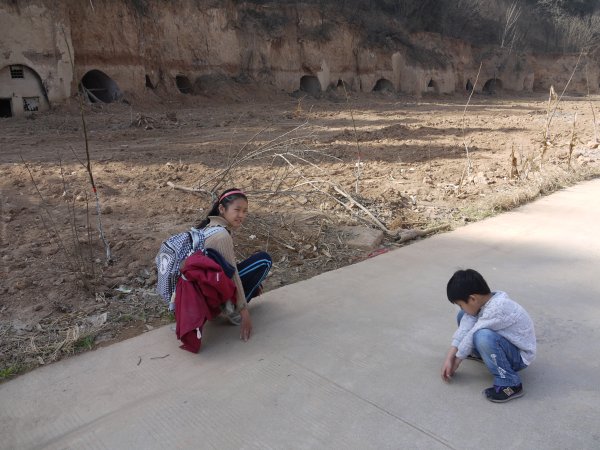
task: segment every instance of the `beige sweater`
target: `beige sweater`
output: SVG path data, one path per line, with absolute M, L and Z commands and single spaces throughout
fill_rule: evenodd
M 219 252 L 225 260 L 235 268 L 235 272 L 233 279 L 237 289 L 237 300 L 236 309 L 238 312 L 247 307 L 244 289 L 238 272 L 235 257 L 233 239 L 230 233 L 230 226 L 226 220 L 219 216 L 209 216 L 210 221 L 206 228 L 218 226 L 224 227 L 223 231 L 213 234 L 206 239 L 205 244 L 205 248 L 211 248 Z

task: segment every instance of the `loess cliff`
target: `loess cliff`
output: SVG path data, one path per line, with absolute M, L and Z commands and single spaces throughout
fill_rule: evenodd
M 37 80 L 40 102 L 59 103 L 72 95 L 81 83 L 94 101 L 111 101 L 129 94 L 143 95 L 153 92 L 160 95 L 200 94 L 215 80 L 243 83 L 289 92 L 301 89 L 315 95 L 343 84 L 349 89 L 359 91 L 386 90 L 413 95 L 466 92 L 475 84 L 475 90 L 493 93 L 501 89 L 508 91 L 547 91 L 551 85 L 561 88 L 566 85 L 580 54 L 538 54 L 490 45 L 481 45 L 424 31 L 410 32 L 392 17 L 380 16 L 369 32 L 343 14 L 335 17 L 312 3 L 290 2 L 273 3 L 224 1 L 93 0 L 17 1 L 0 2 L 0 24 L 7 32 L 0 39 L 0 80 L 7 80 L 0 88 L 0 97 L 27 97 L 27 92 L 19 93 L 14 81 L 10 82 L 10 67 L 22 66 L 33 73 L 32 80 Z M 584 55 L 569 86 L 570 92 L 599 92 L 600 65 L 597 59 Z

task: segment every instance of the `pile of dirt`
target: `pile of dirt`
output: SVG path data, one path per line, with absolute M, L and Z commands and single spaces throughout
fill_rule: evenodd
M 540 137 L 546 125 L 546 99 L 541 97 L 501 98 L 475 97 L 464 116 L 465 98 L 430 97 L 422 101 L 396 96 L 356 95 L 348 101 L 270 95 L 268 99 L 238 91 L 228 103 L 214 95 L 188 96 L 180 105 L 160 99 L 145 103 L 133 98 L 126 104 L 86 106 L 85 117 L 94 178 L 100 202 L 98 215 L 88 173 L 81 117 L 73 106 L 24 119 L 2 119 L 0 138 L 0 258 L 3 267 L 0 282 L 0 378 L 6 378 L 73 353 L 126 338 L 173 320 L 153 288 L 156 281 L 154 257 L 162 240 L 197 223 L 210 207 L 211 195 L 233 185 L 249 192 L 251 215 L 235 237 L 239 259 L 264 249 L 273 255 L 273 271 L 265 284 L 266 291 L 362 260 L 377 248 L 353 247 L 346 226 L 358 226 L 387 231 L 381 249 L 397 248 L 408 230 L 421 230 L 442 225 L 456 227 L 510 208 L 568 184 L 598 175 L 600 151 L 594 141 L 590 103 L 580 98 L 562 100 L 551 124 L 549 142 L 542 159 Z M 112 255 L 109 263 L 98 231 L 99 218 Z M 224 80 L 205 80 L 210 89 L 225 89 Z M 577 116 L 575 138 L 572 125 L 574 112 Z

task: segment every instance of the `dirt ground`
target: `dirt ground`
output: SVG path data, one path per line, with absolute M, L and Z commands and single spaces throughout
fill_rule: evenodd
M 162 240 L 195 224 L 207 213 L 213 193 L 235 185 L 249 193 L 251 213 L 242 230 L 234 235 L 240 259 L 259 249 L 270 251 L 274 260 L 273 272 L 264 285 L 266 291 L 337 268 L 401 245 L 408 230 L 423 230 L 444 224 L 450 229 L 513 207 L 561 187 L 600 174 L 600 151 L 594 141 L 592 104 L 599 116 L 598 97 L 564 97 L 551 117 L 549 144 L 543 151 L 542 138 L 547 121 L 547 96 L 474 95 L 465 111 L 467 96 L 404 97 L 390 94 L 354 94 L 348 99 L 338 91 L 318 98 L 230 89 L 227 95 L 180 96 L 176 100 L 127 98 L 127 103 L 85 105 L 84 114 L 92 166 L 102 213 L 98 216 L 88 173 L 82 120 L 76 100 L 60 108 L 25 119 L 0 119 L 0 380 L 68 355 L 136 335 L 172 320 L 162 300 L 154 293 L 154 258 Z M 345 227 L 349 225 L 388 230 L 377 249 L 353 248 Z M 98 232 L 99 217 L 111 255 L 110 263 Z

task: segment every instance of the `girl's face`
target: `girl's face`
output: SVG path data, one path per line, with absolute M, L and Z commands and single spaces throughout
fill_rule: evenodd
M 226 205 L 228 206 L 219 205 L 219 215 L 225 219 L 233 229 L 237 229 L 241 226 L 247 215 L 248 211 L 248 203 L 246 199 L 241 198 L 237 198 L 231 202 Z

